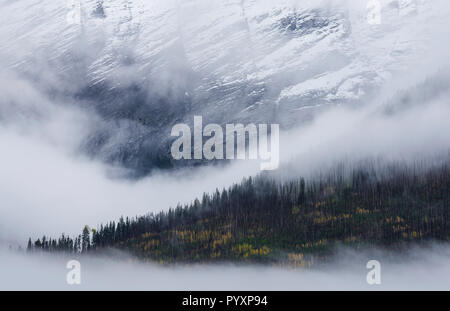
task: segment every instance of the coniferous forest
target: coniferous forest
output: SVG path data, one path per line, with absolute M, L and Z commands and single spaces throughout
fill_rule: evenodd
M 405 245 L 429 241 L 448 242 L 450 238 L 450 168 L 448 164 L 430 165 L 420 162 L 409 164 L 389 164 L 380 168 L 374 161 L 351 169 L 343 163 L 311 177 L 285 180 L 268 174 L 262 174 L 254 178 L 245 179 L 240 183 L 214 193 L 206 194 L 185 206 L 180 205 L 163 212 L 130 218 L 124 218 L 101 225 L 95 229 L 85 226 L 78 237 L 70 237 L 63 234 L 58 239 L 43 237 L 36 240 L 29 239 L 27 249 L 31 252 L 48 252 L 70 254 L 99 254 L 115 249 L 126 251 L 140 260 L 161 263 L 228 262 L 253 262 L 308 267 L 318 260 L 327 258 L 337 246 L 347 246 L 355 248 L 373 246 L 391 249 L 399 249 Z

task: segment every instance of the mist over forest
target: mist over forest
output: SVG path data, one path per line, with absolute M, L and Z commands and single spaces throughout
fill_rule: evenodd
M 206 282 L 217 289 L 229 289 L 240 274 L 247 276 L 242 289 L 367 289 L 365 263 L 374 257 L 386 263 L 384 289 L 448 288 L 448 255 L 449 223 L 450 87 L 449 60 L 450 4 L 440 0 L 381 1 L 381 24 L 368 24 L 365 1 L 230 0 L 148 1 L 93 0 L 75 1 L 75 7 L 62 1 L 0 0 L 0 227 L 0 288 L 65 289 L 66 258 L 79 258 L 86 267 L 84 289 L 124 289 L 122 280 L 137 280 L 126 289 L 205 289 Z M 170 152 L 172 126 L 183 122 L 192 127 L 193 116 L 202 116 L 205 124 L 280 124 L 279 169 L 261 173 L 259 160 L 174 160 Z M 86 227 L 88 241 L 84 247 L 79 239 Z M 117 255 L 116 260 L 105 259 L 105 252 Z M 315 265 L 308 265 L 309 258 L 319 259 Z M 122 269 L 115 280 L 109 276 Z M 37 281 L 47 275 L 48 283 Z

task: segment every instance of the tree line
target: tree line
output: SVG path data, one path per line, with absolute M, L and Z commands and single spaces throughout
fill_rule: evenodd
M 43 237 L 35 241 L 28 240 L 28 250 L 70 253 L 98 253 L 112 248 L 128 251 L 140 259 L 161 262 L 184 262 L 246 260 L 269 262 L 284 260 L 303 265 L 310 254 L 328 255 L 335 245 L 395 247 L 401 243 L 433 240 L 449 241 L 450 171 L 448 164 L 430 166 L 422 162 L 405 165 L 397 163 L 378 168 L 374 162 L 367 162 L 363 166 L 350 168 L 343 164 L 308 179 L 298 178 L 286 180 L 267 174 L 261 174 L 253 178 L 246 178 L 240 183 L 201 197 L 186 205 L 179 205 L 166 211 L 112 221 L 93 229 L 85 226 L 79 236 L 71 238 L 63 234 L 57 239 Z

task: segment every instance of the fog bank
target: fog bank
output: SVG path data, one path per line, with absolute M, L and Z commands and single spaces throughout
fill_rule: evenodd
M 313 270 L 297 270 L 257 266 L 216 265 L 188 266 L 167 268 L 150 264 L 146 265 L 108 258 L 79 258 L 81 266 L 81 285 L 67 285 L 66 276 L 70 269 L 66 268 L 67 259 L 43 256 L 35 256 L 13 253 L 4 250 L 0 252 L 0 290 L 184 290 L 188 291 L 205 290 L 274 290 L 362 290 L 366 291 L 381 290 L 450 290 L 450 266 L 448 262 L 450 251 L 448 246 L 435 245 L 426 249 L 418 248 L 411 250 L 406 254 L 398 256 L 378 250 L 357 252 L 350 250 L 341 250 L 333 263 Z M 381 285 L 369 285 L 366 280 L 367 273 L 371 270 L 365 267 L 369 260 L 378 260 L 381 265 Z

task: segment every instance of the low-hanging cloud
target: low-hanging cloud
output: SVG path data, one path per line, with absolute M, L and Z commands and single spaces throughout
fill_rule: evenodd
M 188 291 L 205 290 L 264 290 L 269 291 L 292 290 L 362 290 L 366 291 L 381 290 L 450 290 L 450 268 L 448 264 L 449 247 L 441 245 L 430 245 L 426 248 L 418 247 L 396 256 L 381 250 L 359 251 L 341 249 L 333 262 L 313 269 L 272 268 L 252 265 L 196 265 L 167 267 L 150 264 L 142 264 L 129 261 L 125 255 L 114 257 L 79 257 L 80 267 L 81 285 L 67 285 L 66 276 L 69 271 L 66 267 L 68 261 L 74 259 L 44 255 L 34 255 L 4 251 L 0 251 L 0 290 L 184 290 Z M 369 260 L 377 260 L 380 264 L 380 284 L 372 285 L 367 284 L 367 275 L 370 270 L 365 267 Z
M 46 78 L 36 84 L 14 72 L 2 72 L 0 79 L 0 244 L 24 245 L 28 237 L 36 238 L 42 235 L 78 234 L 84 224 L 94 227 L 103 222 L 118 219 L 121 215 L 132 216 L 165 210 L 179 202 L 188 203 L 203 193 L 229 186 L 245 177 L 255 175 L 260 171 L 257 161 L 237 161 L 225 166 L 188 168 L 167 172 L 157 172 L 138 180 L 123 179 L 122 168 L 111 166 L 86 156 L 79 147 L 96 127 L 103 122 L 101 117 L 89 110 L 70 105 L 75 98 L 54 98 L 47 95 L 48 88 L 55 80 L 51 67 L 41 64 L 37 67 Z M 392 114 L 385 113 L 385 104 L 390 101 L 397 105 L 396 93 L 400 91 L 412 92 L 449 65 L 447 57 L 449 50 L 444 39 L 450 28 L 443 20 L 438 20 L 430 37 L 429 51 L 425 51 L 421 60 L 413 59 L 386 84 L 361 107 L 335 106 L 318 115 L 309 123 L 282 133 L 280 145 L 281 165 L 293 164 L 292 177 L 306 174 L 344 158 L 354 161 L 381 156 L 387 159 L 402 160 L 431 157 L 450 151 L 449 92 L 444 86 L 439 95 L 415 99 L 424 103 L 409 106 Z M 360 259 L 354 261 L 356 267 L 343 267 L 338 259 L 335 266 L 343 269 L 301 272 L 253 267 L 216 266 L 169 269 L 152 266 L 140 266 L 106 261 L 102 258 L 86 262 L 84 289 L 120 289 L 127 284 L 126 289 L 238 289 L 299 289 L 371 289 L 365 282 L 365 256 L 360 254 Z M 449 289 L 448 249 L 435 248 L 431 253 L 421 249 L 415 253 L 419 259 L 405 264 L 390 262 L 386 267 L 382 289 Z M 65 289 L 65 262 L 59 259 L 26 257 L 1 251 L 0 280 L 1 288 Z M 449 85 L 450 79 L 443 76 L 440 85 Z M 342 258 L 355 258 L 355 254 L 347 255 Z M 126 79 L 135 80 L 132 72 Z M 70 83 L 63 82 L 63 86 L 68 88 Z
M 2 127 L 0 142 L 5 147 L 1 154 L 0 166 L 2 173 L 0 180 L 2 236 L 5 241 L 22 242 L 29 236 L 45 234 L 57 235 L 63 232 L 73 235 L 85 224 L 95 227 L 102 222 L 116 219 L 122 215 L 133 216 L 164 210 L 179 203 L 188 203 L 205 192 L 211 192 L 239 181 L 244 177 L 259 173 L 259 164 L 255 161 L 239 161 L 223 166 L 183 169 L 171 172 L 160 172 L 139 180 L 129 180 L 121 178 L 110 178 L 121 169 L 113 168 L 75 152 L 75 146 L 84 132 L 73 130 L 90 124 L 87 117 L 64 118 L 67 112 L 59 106 L 42 121 L 34 121 L 21 127 L 16 123 Z M 382 156 L 389 160 L 410 159 L 417 157 L 429 157 L 450 150 L 450 125 L 446 117 L 450 114 L 450 108 L 445 98 L 408 109 L 394 115 L 387 115 L 373 108 L 354 109 L 339 107 L 321 115 L 309 125 L 284 133 L 281 137 L 280 147 L 281 165 L 295 162 L 296 176 L 309 173 L 320 167 L 343 158 L 354 160 Z

